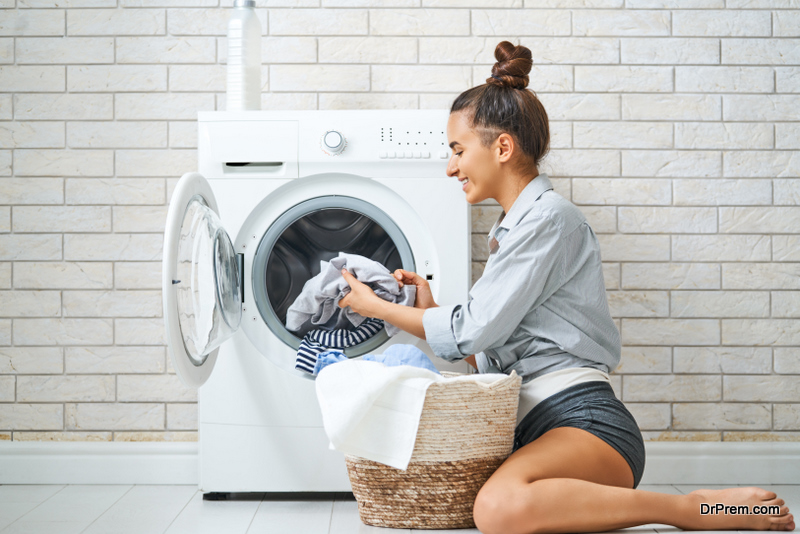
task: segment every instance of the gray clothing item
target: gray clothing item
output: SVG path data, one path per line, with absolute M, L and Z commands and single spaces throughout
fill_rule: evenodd
M 482 276 L 471 288 L 467 304 L 443 306 L 424 310 L 423 321 L 427 342 L 437 356 L 453 362 L 475 353 L 479 372 L 502 372 L 508 374 L 513 369 L 527 382 L 536 377 L 557 370 L 576 367 L 592 367 L 609 373 L 619 364 L 621 351 L 620 336 L 610 314 L 605 290 L 599 244 L 594 233 L 578 208 L 555 192 L 547 175 L 541 174 L 525 187 L 508 212 L 501 215 L 489 235 L 491 253 Z
M 403 305 L 414 306 L 416 287 L 412 285 L 406 285 L 402 288 L 389 270 L 382 264 L 360 255 L 341 253 L 328 262 L 321 262 L 321 272 L 306 282 L 301 292 L 287 311 L 286 320 L 286 328 L 302 337 L 312 330 L 352 329 L 361 325 L 367 319 L 348 308 L 340 309 L 337 303 L 351 291 L 340 270 L 345 268 L 360 281 L 371 288 L 377 296 L 385 300 Z M 401 330 L 385 322 L 386 333 L 391 337 Z

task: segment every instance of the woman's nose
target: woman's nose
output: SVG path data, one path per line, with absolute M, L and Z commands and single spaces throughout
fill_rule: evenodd
M 456 159 L 454 154 L 450 159 L 448 163 L 447 170 L 446 169 L 447 176 L 452 177 L 457 176 L 458 172 L 458 167 L 456 164 Z

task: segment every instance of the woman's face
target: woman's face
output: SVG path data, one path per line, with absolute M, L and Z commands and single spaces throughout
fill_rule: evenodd
M 447 169 L 447 175 L 458 179 L 462 184 L 462 189 L 466 194 L 466 200 L 471 204 L 475 204 L 489 198 L 496 198 L 497 179 L 500 169 L 494 144 L 488 148 L 483 146 L 476 132 L 470 127 L 467 114 L 463 112 L 450 113 L 447 128 L 447 135 L 452 153 Z

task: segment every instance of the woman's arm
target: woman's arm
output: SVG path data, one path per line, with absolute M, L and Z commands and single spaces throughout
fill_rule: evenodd
M 377 296 L 369 287 L 359 281 L 344 268 L 341 273 L 350 287 L 350 291 L 339 303 L 340 308 L 348 307 L 361 316 L 381 319 L 421 339 L 425 339 L 425 333 L 422 319 L 425 309 L 421 308 L 406 306 L 386 301 Z
M 340 308 L 349 307 L 359 315 L 381 319 L 393 325 L 422 339 L 426 339 L 423 323 L 423 316 L 426 308 L 438 307 L 433 299 L 426 281 L 414 273 L 400 270 L 396 271 L 395 275 L 401 285 L 405 283 L 416 283 L 418 290 L 415 307 L 404 306 L 386 301 L 380 298 L 367 286 L 359 281 L 344 268 L 341 273 L 352 290 L 339 303 Z M 477 369 L 475 354 L 463 359 Z

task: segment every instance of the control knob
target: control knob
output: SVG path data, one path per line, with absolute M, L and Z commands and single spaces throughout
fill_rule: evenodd
M 328 155 L 336 155 L 342 152 L 346 146 L 346 141 L 344 136 L 339 132 L 335 130 L 329 130 L 322 136 L 322 148 Z

